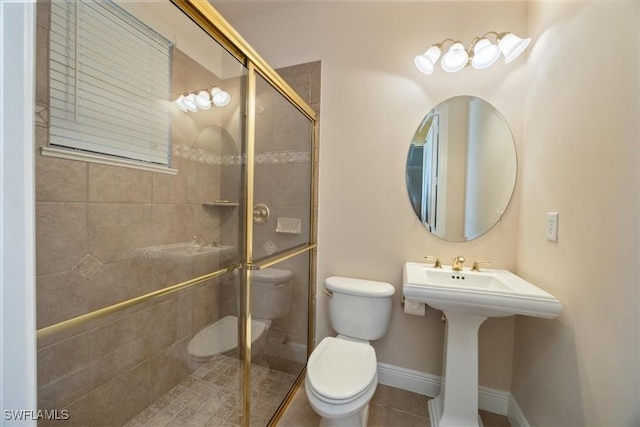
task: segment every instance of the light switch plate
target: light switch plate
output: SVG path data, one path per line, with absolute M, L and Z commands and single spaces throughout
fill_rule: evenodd
M 547 221 L 546 236 L 547 240 L 554 242 L 558 242 L 558 230 L 559 212 L 547 212 Z

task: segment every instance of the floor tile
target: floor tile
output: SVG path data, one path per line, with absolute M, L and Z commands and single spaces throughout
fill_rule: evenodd
M 411 427 L 415 426 L 425 427 L 430 426 L 428 411 L 428 405 L 429 397 L 412 392 L 384 385 L 379 384 L 370 404 L 368 427 Z M 313 410 L 309 404 L 303 384 L 296 393 L 279 422 L 277 427 L 318 427 L 320 418 Z M 481 410 L 479 412 L 485 427 L 510 427 L 507 417 Z

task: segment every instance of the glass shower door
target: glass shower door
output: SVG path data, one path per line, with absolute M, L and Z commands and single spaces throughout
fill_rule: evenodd
M 309 332 L 309 303 L 311 251 L 303 251 L 312 241 L 313 122 L 259 74 L 256 79 L 254 174 L 253 187 L 252 264 L 255 269 L 251 271 L 251 317 L 253 322 L 264 321 L 268 325 L 265 342 L 261 345 L 253 345 L 251 355 L 251 381 L 272 386 L 257 388 L 261 391 L 251 394 L 267 393 L 266 401 L 281 403 L 304 368 L 307 356 Z M 293 83 L 297 82 L 309 92 L 314 67 L 288 67 L 287 75 Z M 261 407 L 258 400 L 252 413 L 252 425 L 260 425 Z M 302 249 L 301 253 L 294 255 L 297 249 Z
M 36 210 L 38 366 L 38 403 L 40 410 L 68 410 L 67 426 L 146 425 L 242 424 L 243 366 L 237 355 L 240 276 L 230 270 L 239 266 L 244 248 L 244 194 L 242 190 L 247 68 L 170 2 L 62 2 L 38 2 L 38 39 L 51 42 L 38 44 L 35 61 L 38 73 L 36 110 L 48 119 L 37 122 L 36 189 Z M 97 135 L 103 143 L 119 146 L 124 125 L 139 131 L 144 125 L 135 113 L 150 106 L 143 101 L 144 85 L 132 85 L 129 73 L 143 79 L 146 74 L 139 68 L 140 51 L 133 49 L 138 40 L 163 37 L 169 46 L 165 60 L 168 67 L 161 81 L 167 89 L 161 98 L 153 95 L 148 103 L 163 110 L 156 127 L 161 128 L 170 164 L 158 167 L 115 156 L 99 157 L 94 152 L 75 158 L 44 155 L 62 151 L 61 145 L 51 143 L 61 136 L 51 130 L 53 124 L 75 119 L 57 106 L 77 107 L 73 84 L 90 80 L 98 87 L 79 86 L 76 90 L 95 102 L 81 106 L 108 130 Z M 107 56 L 124 70 L 109 79 L 96 78 L 85 45 L 85 39 L 106 42 L 110 51 L 99 50 L 99 56 Z M 134 94 L 135 108 L 123 101 L 107 111 L 106 94 L 125 97 Z M 76 23 L 83 20 L 112 29 L 95 34 Z M 69 69 L 83 74 L 83 80 L 67 79 Z M 77 128 L 88 133 L 92 122 L 84 120 Z M 215 87 L 225 92 L 230 99 L 221 101 Z M 42 425 L 56 424 L 55 420 L 42 420 Z M 84 59 L 68 56 L 86 52 Z M 149 80 L 145 86 L 154 86 L 159 82 Z M 81 48 L 68 48 L 73 41 Z
M 312 144 L 313 125 L 311 121 L 263 78 L 258 76 L 256 84 L 256 107 L 254 203 L 254 210 L 266 207 L 269 216 L 254 218 L 253 243 L 254 261 L 276 256 L 293 248 L 310 243 L 311 210 Z M 302 78 L 311 79 L 311 73 L 302 68 Z
M 237 41 L 218 39 L 213 11 L 198 14 L 195 9 L 208 9 L 208 3 L 174 0 L 170 2 L 84 2 L 61 1 L 51 8 L 49 2 L 38 2 L 38 39 L 52 43 L 38 43 L 36 110 L 43 119 L 37 122 L 36 191 L 36 248 L 38 355 L 38 402 L 40 410 L 68 410 L 67 426 L 118 425 L 268 425 L 303 370 L 309 350 L 314 237 L 312 177 L 314 172 L 313 113 L 291 103 L 277 77 Z M 92 67 L 56 51 L 76 52 L 65 43 L 50 42 L 50 31 L 58 31 L 71 41 L 83 43 L 83 37 L 106 39 L 117 29 L 129 28 L 122 19 L 136 26 L 109 45 L 109 55 L 129 55 L 120 65 L 129 67 L 108 82 L 93 78 L 102 94 L 130 94 L 128 90 L 107 86 L 114 81 L 129 87 L 131 73 L 146 75 L 133 65 L 142 56 L 131 49 L 137 38 L 164 38 L 167 70 L 163 78 L 168 88 L 161 98 L 152 94 L 150 102 L 161 111 L 162 145 L 150 142 L 149 150 L 165 153 L 168 164 L 137 163 L 130 158 L 95 161 L 96 154 L 53 156 L 65 147 L 51 143 L 51 122 L 73 119 L 72 107 L 60 117 L 51 111 L 53 104 L 64 102 L 75 108 L 75 92 L 91 97 L 84 88 L 57 90 L 75 81 L 71 73 L 60 75 L 60 67 Z M 118 135 L 124 122 L 137 128 L 154 128 L 137 117 L 136 110 L 145 108 L 139 96 L 153 81 L 133 87 L 133 106 L 116 104 L 113 113 L 120 120 L 104 134 Z M 313 78 L 319 79 L 319 63 L 284 69 L 291 86 L 311 104 Z M 87 20 L 104 21 L 114 31 L 86 32 L 70 14 L 87 9 Z M 98 96 L 82 108 L 95 109 L 105 98 Z M 93 113 L 106 121 L 110 115 L 99 107 Z M 102 8 L 120 8 L 113 15 Z M 56 424 L 55 420 L 43 420 L 42 425 Z

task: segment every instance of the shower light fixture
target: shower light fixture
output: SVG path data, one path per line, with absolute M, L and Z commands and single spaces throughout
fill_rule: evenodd
M 432 74 L 438 60 L 442 54 L 440 64 L 442 69 L 448 72 L 456 72 L 470 65 L 474 68 L 479 69 L 487 68 L 497 61 L 501 54 L 505 57 L 505 63 L 509 63 L 521 54 L 531 42 L 530 38 L 522 39 L 510 32 L 499 33 L 491 31 L 473 39 L 466 50 L 461 42 L 451 39 L 447 39 L 433 45 L 424 53 L 415 57 L 415 64 L 419 71 L 425 74 Z M 444 45 L 448 42 L 452 43 L 448 50 L 442 55 Z M 490 35 L 495 37 L 495 43 L 490 40 Z
M 214 87 L 210 89 L 203 89 L 196 91 L 192 91 L 185 95 L 183 94 L 178 97 L 175 102 L 179 109 L 185 112 L 196 112 L 199 110 L 209 110 L 212 104 L 221 107 L 229 104 L 231 98 L 229 93 L 217 87 Z
M 195 97 L 195 102 L 198 108 L 204 110 L 209 110 L 211 107 L 211 103 L 210 96 L 209 92 L 205 90 L 202 90 L 198 92 L 198 93 Z
M 231 98 L 229 93 L 218 88 L 219 87 L 215 87 L 210 90 L 213 104 L 219 107 L 225 106 L 229 103 Z
M 191 112 L 195 112 L 198 110 L 197 106 L 193 100 L 183 95 L 180 95 L 178 99 L 175 102 L 182 111 L 186 112 L 191 111 Z

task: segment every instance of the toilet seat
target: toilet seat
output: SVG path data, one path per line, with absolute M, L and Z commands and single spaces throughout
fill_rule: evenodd
M 309 359 L 307 367 L 307 378 L 310 390 L 318 399 L 331 404 L 345 404 L 357 399 L 362 395 L 368 392 L 372 385 L 377 385 L 377 362 L 374 349 L 367 343 L 350 341 L 343 339 L 331 337 L 325 337 L 312 353 Z
M 236 349 L 238 345 L 238 317 L 229 315 L 209 325 L 200 331 L 190 340 L 187 350 L 190 357 L 194 360 L 207 361 L 217 354 L 223 354 Z M 268 321 L 253 318 L 251 326 L 251 334 L 253 343 L 262 336 L 264 332 L 268 327 Z

